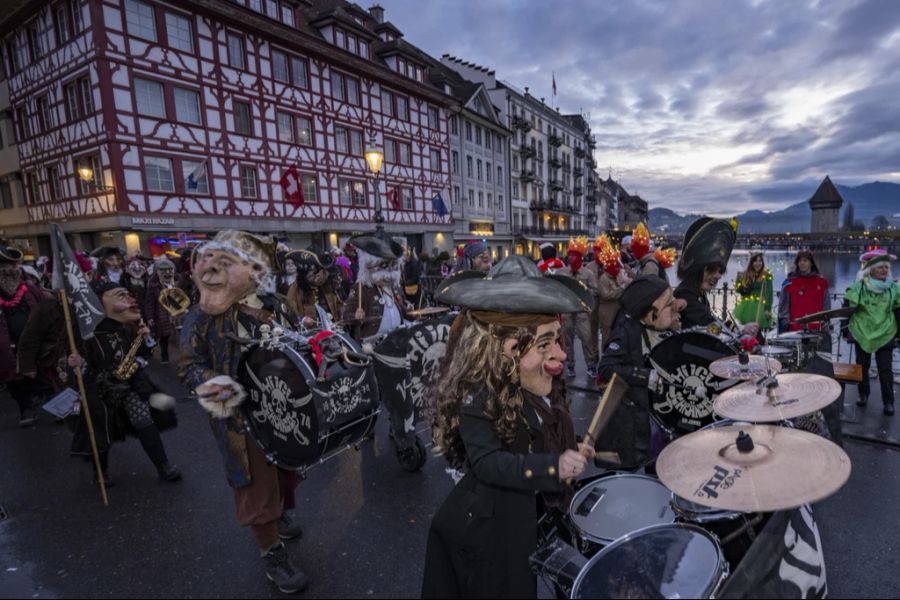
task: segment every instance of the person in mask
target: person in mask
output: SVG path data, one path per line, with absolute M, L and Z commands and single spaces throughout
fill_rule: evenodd
M 120 249 L 116 247 L 103 246 L 93 251 L 90 256 L 97 260 L 97 267 L 95 271 L 96 280 L 101 281 L 107 281 L 118 284 L 123 283 L 124 269 L 125 261 Z

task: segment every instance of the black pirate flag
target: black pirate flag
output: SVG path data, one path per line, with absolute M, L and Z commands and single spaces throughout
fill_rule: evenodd
M 88 339 L 93 337 L 96 326 L 106 317 L 102 304 L 91 288 L 58 224 L 52 223 L 49 226 L 52 248 L 53 268 L 52 286 L 53 290 L 65 290 L 72 305 L 82 339 Z

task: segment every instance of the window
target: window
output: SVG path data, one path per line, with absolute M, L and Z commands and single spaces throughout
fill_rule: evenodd
M 409 120 L 409 102 L 407 97 L 399 95 L 395 95 L 396 105 L 396 115 L 398 119 Z
M 234 101 L 234 112 L 235 132 L 244 135 L 252 135 L 252 128 L 250 104 L 248 103 L 238 101 Z
M 450 122 L 451 135 L 458 135 L 458 121 L 456 116 L 451 116 L 449 120 Z
M 22 140 L 31 137 L 31 129 L 26 109 L 24 105 L 16 109 L 16 120 L 19 131 L 19 139 Z
M 477 178 L 480 182 L 483 178 L 483 163 L 481 159 L 477 160 Z
M 301 182 L 303 190 L 304 199 L 306 203 L 318 203 L 317 186 L 316 176 L 312 175 L 301 175 Z
M 33 205 L 41 202 L 37 177 L 36 173 L 32 172 L 26 173 L 26 189 L 27 191 L 26 202 Z
M 339 126 L 335 128 L 336 145 L 337 151 L 347 154 L 351 154 L 357 156 L 363 156 L 362 141 L 362 132 L 360 131 Z
M 257 172 L 255 166 L 242 166 L 240 168 L 241 196 L 243 198 L 257 198 Z
M 62 184 L 58 166 L 53 166 L 46 169 L 49 185 L 50 201 L 57 201 L 63 198 Z
M 453 201 L 455 202 L 459 202 L 460 200 L 460 187 L 458 186 L 454 186 L 453 189 Z
M 6 44 L 6 54 L 8 58 L 8 70 L 10 75 L 14 74 L 20 71 L 22 65 L 21 65 L 17 51 L 14 42 L 11 41 Z
M 395 163 L 397 154 L 396 149 L 396 143 L 392 140 L 385 140 L 385 149 L 385 155 L 384 160 L 388 163 Z
M 519 184 L 515 181 L 512 186 L 512 197 L 514 198 L 518 198 L 519 196 Z
M 494 144 L 494 148 L 497 153 L 502 155 L 503 151 L 503 145 L 501 144 L 500 137 L 498 134 L 495 138 Z
M 489 192 L 487 194 L 487 207 L 488 209 L 492 208 L 493 200 L 493 194 Z
M 471 123 L 467 122 L 465 124 L 465 137 L 466 141 L 472 141 L 472 127 Z
M 185 193 L 209 194 L 209 190 L 207 170 L 205 161 L 182 160 L 182 169 L 184 178 L 183 185 Z
M 346 35 L 343 30 L 337 29 L 335 33 L 335 37 L 336 43 L 339 47 L 344 48 L 346 47 Z
M 474 208 L 474 191 L 470 189 L 469 191 L 468 189 L 468 205 L 470 208 Z
M 491 133 L 486 131 L 484 140 L 485 142 L 485 148 L 490 149 L 491 149 L 491 139 L 492 137 Z
M 429 127 L 438 131 L 439 127 L 439 116 L 438 109 L 434 107 L 428 107 L 428 117 Z
M 281 112 L 277 112 L 276 115 L 277 135 L 279 141 L 293 143 L 294 141 L 294 137 L 292 123 L 293 119 L 289 113 Z
M 191 21 L 186 17 L 173 13 L 167 12 L 165 16 L 168 42 L 170 47 L 191 53 L 193 52 L 193 42 L 191 25 Z
M 504 184 L 503 179 L 503 172 L 502 167 L 498 166 L 497 169 L 497 186 L 501 188 L 502 188 Z
M 381 98 L 382 112 L 391 118 L 395 116 L 392 94 L 382 88 L 381 93 Z
M 339 179 L 339 186 L 340 203 L 343 205 L 362 206 L 366 206 L 366 192 L 364 182 L 347 180 L 348 179 Z
M 79 87 L 81 92 L 83 106 L 85 114 L 89 114 L 94 112 L 93 93 L 91 87 L 89 76 L 85 76 L 78 80 Z
M 78 182 L 79 192 L 84 195 L 96 192 L 102 184 L 103 170 L 99 158 L 96 154 L 92 156 L 79 158 L 75 162 L 75 171 L 77 175 L 79 168 L 89 166 L 92 173 L 91 181 L 86 181 L 79 176 L 75 176 Z
M 402 204 L 402 208 L 405 210 L 413 210 L 413 193 L 412 189 L 408 188 L 401 188 Z
M 144 156 L 144 166 L 147 190 L 158 192 L 174 192 L 174 177 L 171 159 L 148 156 Z
M 36 19 L 26 27 L 26 34 L 31 62 L 39 60 L 44 53 L 43 50 L 42 37 L 39 31 L 40 20 Z
M 357 105 L 359 104 L 359 85 L 358 80 L 340 73 L 332 72 L 332 94 L 338 100 Z
M 228 34 L 227 37 L 228 59 L 229 65 L 238 69 L 245 69 L 244 49 L 243 37 L 236 34 Z
M 153 7 L 145 3 L 138 0 L 125 0 L 125 4 L 126 20 L 129 34 L 156 42 L 157 40 Z
M 46 95 L 37 99 L 37 105 L 38 119 L 40 126 L 42 132 L 47 132 L 53 125 L 52 114 L 49 105 L 49 100 Z
M 305 146 L 314 146 L 313 136 L 312 121 L 306 117 L 296 117 L 295 121 L 296 127 L 296 143 Z
M 480 191 L 478 193 L 478 208 L 483 210 L 484 206 L 484 192 Z
M 68 42 L 71 37 L 70 25 L 70 21 L 67 14 L 69 9 L 66 5 L 61 4 L 54 7 L 53 13 L 54 27 L 56 34 L 57 45 L 60 46 Z
M 347 88 L 347 92 L 346 96 L 349 103 L 356 105 L 360 105 L 359 92 L 359 81 L 353 78 L 345 77 L 345 83 Z
M 486 170 L 486 180 L 489 184 L 491 182 L 492 174 L 492 166 L 490 162 L 487 162 L 485 166 Z
M 412 164 L 411 157 L 411 145 L 404 143 L 398 143 L 399 151 L 399 164 L 409 166 Z
M 359 42 L 359 55 L 364 58 L 368 58 L 369 54 L 369 45 L 367 41 L 360 39 Z
M 482 144 L 482 127 L 478 126 L 475 131 L 475 142 L 478 146 Z
M 84 29 L 82 17 L 81 0 L 69 0 L 69 4 L 72 20 L 72 25 L 73 33 L 76 34 L 81 33 Z
M 137 108 L 137 112 L 142 115 L 151 116 L 162 118 L 166 118 L 166 113 L 164 97 L 164 89 L 161 83 L 140 78 L 134 78 L 134 86 Z
M 272 51 L 272 70 L 274 79 L 285 82 L 290 82 L 288 66 L 288 58 L 285 53 L 278 51 Z
M 298 87 L 305 89 L 309 88 L 307 62 L 303 59 L 295 57 L 291 57 L 291 71 L 293 79 L 293 84 Z
M 202 125 L 199 92 L 184 88 L 174 87 L 175 114 L 178 121 L 200 125 Z
M 282 6 L 282 22 L 289 26 L 294 26 L 294 8 L 291 4 L 283 3 Z
M 519 167 L 519 159 L 517 155 L 513 155 L 513 169 L 514 171 L 518 171 Z
M 470 178 L 474 177 L 473 176 L 473 161 L 472 157 L 466 157 L 467 167 L 467 176 Z
M 10 183 L 5 179 L 0 182 L 0 209 L 6 209 L 13 208 L 13 202 Z
M 459 174 L 459 155 L 457 151 L 452 151 L 451 155 L 452 157 L 452 174 Z
M 503 196 L 501 193 L 497 198 L 497 208 L 499 213 L 504 213 Z

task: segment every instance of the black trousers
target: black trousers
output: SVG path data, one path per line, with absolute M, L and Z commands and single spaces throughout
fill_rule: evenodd
M 33 380 L 28 378 L 22 378 L 5 382 L 8 392 L 16 402 L 19 408 L 20 418 L 27 411 L 33 408 L 32 396 Z
M 892 357 L 894 345 L 894 341 L 892 338 L 889 342 L 875 352 L 876 362 L 881 389 L 883 404 L 888 405 L 894 405 L 894 386 L 892 366 Z M 857 364 L 861 365 L 863 372 L 863 378 L 858 387 L 859 393 L 866 396 L 870 395 L 870 381 L 868 372 L 871 364 L 871 354 L 863 350 L 858 343 L 855 343 L 857 354 Z

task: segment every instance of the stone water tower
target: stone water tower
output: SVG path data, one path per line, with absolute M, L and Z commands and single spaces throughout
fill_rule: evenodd
M 829 233 L 839 231 L 839 213 L 843 200 L 840 194 L 827 175 L 809 202 L 812 211 L 810 233 Z

